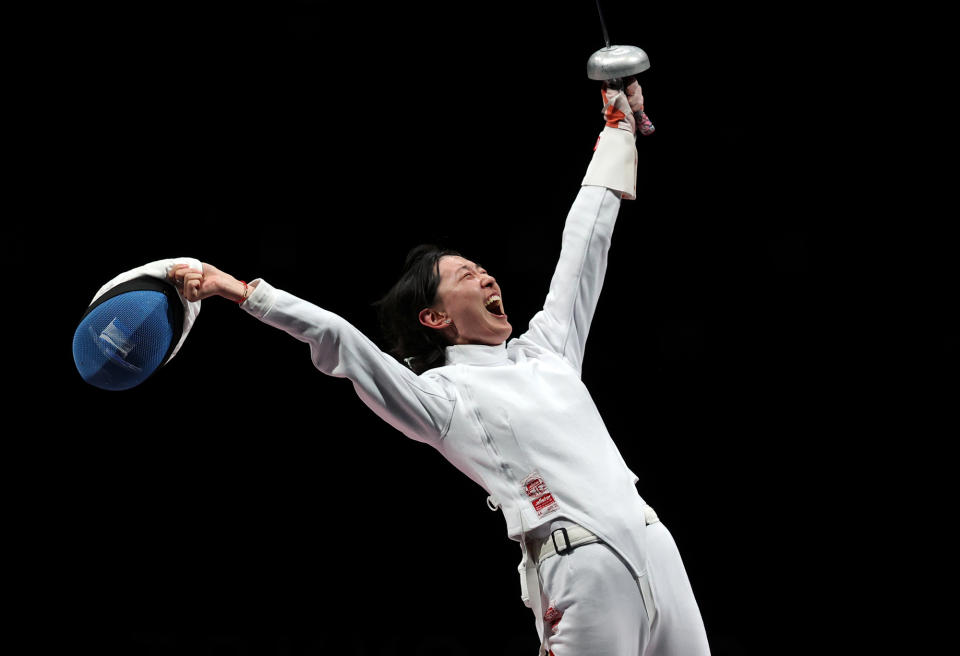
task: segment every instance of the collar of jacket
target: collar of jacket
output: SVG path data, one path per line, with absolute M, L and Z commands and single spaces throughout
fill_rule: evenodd
M 446 348 L 446 361 L 447 365 L 458 364 L 489 366 L 506 364 L 510 361 L 506 347 L 506 342 L 494 346 L 479 344 L 454 345 Z

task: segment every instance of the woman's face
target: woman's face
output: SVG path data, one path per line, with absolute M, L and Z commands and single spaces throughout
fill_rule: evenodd
M 503 309 L 501 291 L 494 278 L 478 265 L 459 256 L 444 256 L 437 262 L 440 279 L 435 302 L 432 307 L 421 311 L 420 320 L 424 325 L 444 331 L 451 344 L 478 344 L 497 345 L 505 342 L 512 332 L 512 328 Z

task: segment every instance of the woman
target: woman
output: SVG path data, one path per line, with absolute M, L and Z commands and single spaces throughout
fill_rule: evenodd
M 636 198 L 635 113 L 643 108 L 642 92 L 634 79 L 624 93 L 602 87 L 606 123 L 564 229 L 561 254 L 543 309 L 534 316 L 526 333 L 512 341 L 504 295 L 495 278 L 476 263 L 453 252 L 422 245 L 410 252 L 401 279 L 379 304 L 384 330 L 394 345 L 389 356 L 344 319 L 259 280 L 248 285 L 206 263 L 201 271 L 178 265 L 170 274 L 189 301 L 219 295 L 241 303 L 246 312 L 310 345 L 313 365 L 328 375 L 349 378 L 363 401 L 379 416 L 410 438 L 429 444 L 489 493 L 488 505 L 502 510 L 510 537 L 520 543 L 523 558 L 520 568 L 524 602 L 533 609 L 542 649 L 556 655 L 697 655 L 709 653 L 704 627 L 687 576 L 671 535 L 636 491 L 637 478 L 625 464 L 580 377 L 585 342 L 604 278 L 607 254 L 621 199 Z

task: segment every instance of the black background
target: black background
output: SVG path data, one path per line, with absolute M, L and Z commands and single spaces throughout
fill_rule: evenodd
M 98 287 L 120 272 L 160 258 L 193 256 L 249 281 L 258 277 L 344 316 L 379 340 L 372 304 L 394 281 L 409 247 L 440 241 L 479 261 L 498 278 L 517 337 L 542 303 L 559 250 L 562 226 L 601 128 L 599 84 L 585 78 L 585 60 L 604 44 L 594 3 L 329 4 L 302 2 L 164 4 L 35 9 L 20 25 L 28 36 L 17 73 L 23 149 L 13 181 L 25 201 L 12 230 L 13 275 L 56 292 L 57 304 L 32 310 L 39 328 L 21 349 L 19 412 L 29 413 L 29 438 L 10 464 L 27 482 L 16 489 L 27 583 L 20 606 L 39 623 L 28 639 L 133 654 L 533 654 L 537 635 L 519 596 L 516 546 L 505 537 L 502 517 L 485 509 L 485 494 L 426 446 L 405 439 L 364 408 L 347 381 L 327 378 L 312 368 L 307 347 L 220 299 L 209 299 L 180 355 L 146 383 L 125 393 L 107 393 L 83 384 L 70 359 L 71 332 Z M 849 125 L 849 113 L 803 95 L 815 85 L 825 97 L 830 30 L 799 11 L 763 15 L 722 4 L 691 8 L 608 1 L 603 6 L 613 42 L 641 45 L 653 64 L 640 78 L 656 135 L 639 138 L 638 200 L 623 203 L 582 375 L 616 442 L 681 549 L 716 655 L 766 653 L 786 635 L 804 645 L 791 605 L 814 585 L 823 516 L 816 501 L 848 453 L 862 448 L 852 399 L 868 347 L 849 303 L 862 277 L 837 278 L 837 213 L 852 205 L 834 194 L 845 184 L 835 136 Z M 956 324 L 942 317 L 924 323 L 921 351 L 956 358 Z

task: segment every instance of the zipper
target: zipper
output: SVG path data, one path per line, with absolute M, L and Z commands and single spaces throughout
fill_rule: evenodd
M 504 460 L 495 442 L 487 430 L 484 422 L 480 413 L 478 405 L 473 396 L 471 387 L 468 383 L 465 387 L 470 396 L 470 400 L 474 415 L 480 427 L 482 436 L 481 439 L 494 462 L 498 467 L 502 475 L 504 475 L 510 485 L 515 488 L 518 483 L 510 467 Z

